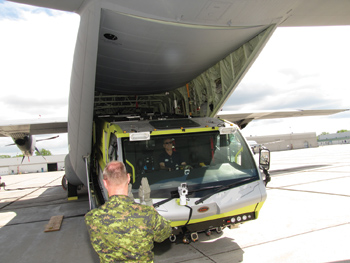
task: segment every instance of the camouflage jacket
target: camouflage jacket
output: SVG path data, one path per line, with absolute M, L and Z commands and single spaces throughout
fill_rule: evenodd
M 92 245 L 95 250 L 98 254 L 101 262 L 152 262 L 154 257 L 153 253 L 154 241 L 161 242 L 170 236 L 172 232 L 169 221 L 164 218 L 152 207 L 138 204 L 133 201 L 126 195 L 110 196 L 110 200 L 100 207 L 92 210 L 85 215 L 85 222 L 89 232 Z

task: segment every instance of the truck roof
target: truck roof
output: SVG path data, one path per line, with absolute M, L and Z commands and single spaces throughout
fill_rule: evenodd
M 148 131 L 151 132 L 157 130 L 169 130 L 180 129 L 203 128 L 207 128 L 209 127 L 214 128 L 225 127 L 227 124 L 233 126 L 237 125 L 229 123 L 217 118 L 203 117 L 196 117 L 194 118 L 179 118 L 159 119 L 139 120 L 117 121 L 112 121 L 111 124 L 118 125 L 123 131 L 127 133 L 140 132 L 144 132 Z

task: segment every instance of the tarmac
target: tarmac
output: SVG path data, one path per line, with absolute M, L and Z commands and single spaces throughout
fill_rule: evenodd
M 268 196 L 257 220 L 245 223 L 234 229 L 225 228 L 221 234 L 214 232 L 210 236 L 200 233 L 198 241 L 186 245 L 181 242 L 171 243 L 167 240 L 160 244 L 155 245 L 155 262 L 184 262 L 188 263 L 201 262 L 216 262 L 220 263 L 251 262 L 350 262 L 350 145 L 346 144 L 271 153 L 271 181 L 267 187 Z M 54 172 L 1 176 L 6 185 L 6 190 L 0 189 L 0 261 L 21 263 L 60 262 L 100 262 L 98 257 L 91 246 L 84 220 L 84 215 L 89 209 L 86 189 L 80 190 L 78 200 L 68 201 L 60 183 L 64 172 Z M 60 230 L 52 232 L 43 232 L 51 217 L 58 215 L 64 216 Z

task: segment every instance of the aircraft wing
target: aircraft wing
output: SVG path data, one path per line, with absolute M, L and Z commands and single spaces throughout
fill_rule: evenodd
M 84 0 L 62 0 L 58 1 L 54 0 L 11 0 L 11 2 L 15 2 L 30 5 L 47 8 L 55 9 L 65 11 L 76 12 L 82 4 L 83 4 Z
M 238 17 L 243 25 L 247 22 L 243 19 L 247 19 L 254 20 L 253 17 L 258 18 L 265 16 L 270 17 L 269 21 L 273 23 L 281 19 L 280 26 L 315 26 L 338 25 L 349 25 L 349 16 L 348 11 L 350 6 L 350 2 L 346 0 L 329 1 L 323 0 L 311 0 L 305 1 L 293 0 L 280 0 L 277 5 L 274 1 L 229 1 L 225 2 L 213 1 L 212 4 L 207 1 L 192 1 L 191 5 L 196 7 L 198 11 L 196 13 L 197 19 L 206 15 L 208 21 L 213 21 L 219 16 L 224 16 L 219 12 L 233 13 L 232 17 L 236 17 L 234 11 L 239 12 Z M 79 13 L 80 8 L 85 5 L 89 1 L 85 0 L 10 0 L 13 2 L 54 9 Z M 157 14 L 168 11 L 174 9 L 181 4 L 177 1 L 168 0 L 163 2 L 148 0 L 148 4 Z M 145 3 L 137 3 L 137 1 L 113 1 L 121 4 L 121 9 L 125 8 L 138 10 L 147 9 Z M 211 6 L 214 9 L 210 10 Z
M 67 119 L 60 119 L 55 121 L 42 119 L 38 119 L 40 120 L 35 120 L 31 121 L 27 120 L 25 121 L 16 121 L 0 122 L 0 137 L 12 137 L 11 134 L 21 133 L 33 135 L 47 134 L 56 133 L 67 133 Z
M 330 115 L 349 110 L 350 109 L 333 109 L 329 110 L 301 110 L 279 111 L 273 111 L 257 112 L 243 113 L 231 112 L 227 111 L 227 112 L 222 111 L 217 114 L 219 118 L 227 120 L 236 124 L 242 129 L 248 125 L 248 123 L 254 120 L 267 119 L 282 118 L 295 117 L 318 116 L 326 115 Z

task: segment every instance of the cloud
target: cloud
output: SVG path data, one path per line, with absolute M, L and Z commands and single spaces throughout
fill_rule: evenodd
M 40 115 L 48 117 L 67 116 L 68 112 L 68 99 L 73 55 L 79 21 L 79 15 L 70 13 L 6 2 L 0 4 L 0 10 L 7 10 L 0 16 L 0 26 L 3 38 L 0 44 L 0 54 L 1 58 L 0 69 L 1 74 L 0 85 L 2 87 L 0 104 L 1 108 L 0 115 L 1 120 L 13 119 L 34 118 Z
M 73 55 L 80 17 L 76 14 L 23 5 L 1 0 L 0 5 L 0 26 L 2 37 L 0 44 L 0 84 L 1 88 L 0 105 L 0 120 L 9 120 L 37 119 L 39 116 L 53 120 L 57 117 L 68 117 L 68 99 Z M 54 154 L 68 153 L 67 134 L 60 134 L 59 138 L 53 140 L 38 142 L 37 147 L 48 149 Z M 0 138 L 0 154 L 6 154 L 13 155 L 21 153 L 17 146 L 1 147 L 14 142 L 10 138 Z M 47 138 L 53 135 L 43 135 L 36 138 Z
M 350 27 L 325 27 L 321 28 L 278 28 L 267 45 L 226 104 L 225 107 L 236 107 L 241 104 L 244 108 L 266 110 L 280 108 L 281 109 L 308 105 L 305 100 L 309 101 L 308 108 L 334 105 L 331 101 L 336 101 L 339 106 L 345 106 L 346 102 L 341 94 L 350 83 L 348 76 L 350 53 L 348 46 L 350 45 Z M 298 106 L 297 98 L 301 102 Z
M 61 12 L 60 11 L 44 8 L 38 7 L 22 4 L 15 3 L 1 0 L 0 3 L 0 20 L 6 19 L 15 20 L 25 19 L 28 13 L 35 14 L 39 14 L 43 13 L 50 16 L 56 16 L 61 14 Z
M 37 117 L 40 115 L 43 117 L 63 117 L 67 116 L 68 112 L 68 104 L 67 97 L 63 96 L 59 98 L 51 97 L 46 97 L 48 98 L 38 96 L 36 97 L 26 97 L 26 94 L 18 94 L 20 95 L 4 96 L 2 101 L 0 103 L 0 108 L 8 110 L 0 115 L 3 115 L 2 120 L 13 120 L 15 116 L 7 114 L 9 112 L 17 112 L 16 116 L 20 116 L 21 119 L 25 119 L 33 117 Z
M 246 112 L 253 111 L 303 109 L 333 109 L 350 108 L 347 92 L 350 86 L 349 72 L 350 50 L 350 26 L 341 26 L 340 27 L 294 28 L 278 28 L 242 81 L 224 106 L 222 110 L 234 110 Z M 350 112 L 328 116 L 293 118 L 274 120 L 267 120 L 253 121 L 243 131 L 243 135 L 264 135 L 295 132 L 314 132 L 318 134 L 322 132 L 335 132 L 341 129 L 350 129 Z

